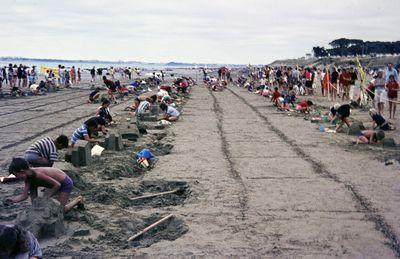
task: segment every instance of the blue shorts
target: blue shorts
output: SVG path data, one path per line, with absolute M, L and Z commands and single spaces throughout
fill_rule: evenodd
M 28 163 L 36 161 L 39 157 L 39 155 L 34 153 L 25 153 L 24 156 L 25 159 Z
M 73 186 L 73 182 L 71 178 L 67 175 L 66 176 L 61 184 L 59 191 L 60 192 L 71 193 Z

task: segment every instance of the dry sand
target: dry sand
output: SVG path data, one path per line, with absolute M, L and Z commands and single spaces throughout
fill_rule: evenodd
M 400 256 L 398 212 L 399 164 L 385 166 L 384 160 L 399 157 L 399 150 L 380 147 L 356 146 L 352 143 L 356 138 L 341 134 L 320 133 L 316 125 L 295 114 L 289 116 L 285 113 L 276 111 L 266 99 L 233 86 L 223 92 L 211 92 L 201 84 L 196 86 L 183 108 L 181 120 L 161 133 L 144 135 L 136 142 L 126 141 L 126 150 L 119 152 L 105 151 L 101 157 L 95 158 L 93 166 L 77 169 L 61 161 L 56 165 L 69 170 L 76 184 L 73 196 L 83 193 L 87 200 L 85 211 L 75 210 L 65 216 L 64 223 L 66 229 L 63 235 L 47 237 L 42 240 L 46 257 L 72 256 L 77 257 L 117 257 L 138 256 L 161 257 L 358 257 L 390 258 Z M 34 140 L 46 135 L 55 136 L 62 132 L 69 134 L 95 109 L 96 105 L 79 105 L 87 98 L 88 90 L 74 91 L 69 90 L 45 97 L 34 97 L 30 103 L 23 100 L 9 100 L 0 102 L 2 120 L 0 131 L 2 141 L 1 158 L 4 168 L 12 155 L 20 154 Z M 157 155 L 157 163 L 148 172 L 135 166 L 134 153 L 143 147 L 150 147 Z M 19 212 L 30 208 L 30 201 L 6 207 L 0 203 L 0 221 L 15 221 Z M 130 236 L 170 213 L 174 214 L 173 218 L 130 244 L 126 241 Z M 137 202 L 129 201 L 129 197 L 177 189 L 179 193 Z M 0 193 L 3 200 L 21 190 L 22 183 L 0 184 Z M 111 107 L 120 123 L 118 129 L 130 126 L 125 119 L 129 113 L 122 111 L 126 104 L 122 103 Z M 367 121 L 366 112 L 356 110 L 352 115 L 354 119 Z M 12 109 L 11 104 L 22 111 L 16 114 L 2 115 Z M 77 96 L 67 102 L 60 100 L 69 96 Z M 38 103 L 46 104 L 61 101 L 38 108 Z M 331 104 L 321 100 L 321 104 L 327 107 Z M 390 134 L 398 135 L 398 131 Z

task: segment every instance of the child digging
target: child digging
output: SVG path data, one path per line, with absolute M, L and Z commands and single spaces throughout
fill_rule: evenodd
M 376 131 L 372 130 L 363 130 L 365 131 L 360 131 L 358 134 L 356 144 L 362 143 L 369 144 L 377 143 L 380 140 L 384 139 L 385 135 L 384 131 L 380 130 Z
M 30 146 L 25 152 L 25 158 L 31 166 L 38 167 L 52 167 L 53 163 L 58 160 L 58 150 L 63 149 L 68 147 L 68 137 L 64 135 L 61 135 L 54 140 L 49 137 L 44 138 L 37 141 Z
M 160 107 L 161 110 L 165 112 L 164 117 L 163 119 L 169 121 L 176 121 L 178 120 L 180 115 L 179 111 L 174 108 L 175 107 L 169 106 L 165 103 L 161 103 L 159 107 Z
M 51 197 L 56 194 L 59 194 L 58 200 L 63 208 L 65 213 L 69 211 L 75 206 L 82 207 L 84 201 L 82 196 L 79 196 L 67 205 L 73 186 L 73 182 L 67 174 L 58 168 L 43 167 L 31 168 L 26 160 L 22 158 L 13 158 L 13 159 L 9 167 L 9 173 L 25 180 L 25 185 L 22 194 L 19 195 L 9 200 L 10 202 L 17 203 L 24 201 L 30 196 L 32 200 L 38 197 L 37 187 L 46 187 L 45 197 Z

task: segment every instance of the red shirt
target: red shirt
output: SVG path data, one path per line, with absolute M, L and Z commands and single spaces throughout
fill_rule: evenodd
M 304 101 L 297 104 L 297 105 L 303 108 L 308 108 L 308 105 L 306 101 Z
M 390 81 L 387 83 L 387 87 L 389 92 L 393 91 L 397 91 L 399 88 L 399 86 L 397 82 L 395 81 Z
M 279 92 L 278 91 L 274 91 L 276 92 L 273 92 L 272 99 L 274 102 L 276 100 L 281 96 Z

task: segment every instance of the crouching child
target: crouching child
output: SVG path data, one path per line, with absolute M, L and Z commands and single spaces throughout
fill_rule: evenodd
M 73 181 L 67 174 L 58 168 L 48 167 L 42 167 L 32 168 L 24 158 L 14 157 L 9 167 L 9 173 L 13 174 L 19 178 L 24 179 L 25 185 L 22 193 L 8 201 L 14 203 L 18 203 L 24 201 L 30 196 L 32 200 L 38 197 L 38 187 L 46 187 L 45 196 L 47 197 L 51 197 L 58 194 L 58 200 L 64 209 L 64 212 L 69 212 L 74 206 L 83 206 L 83 197 L 79 196 L 72 201 L 71 203 L 67 204 L 71 192 L 73 187 Z
M 171 106 L 169 106 L 165 103 L 161 103 L 159 107 L 165 113 L 163 119 L 169 121 L 177 121 L 179 118 L 180 114 L 178 110 Z

